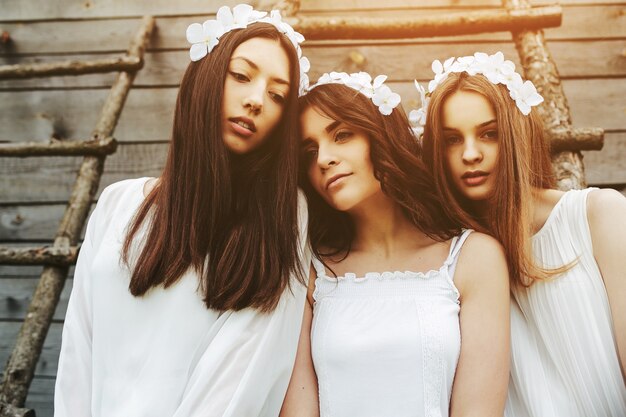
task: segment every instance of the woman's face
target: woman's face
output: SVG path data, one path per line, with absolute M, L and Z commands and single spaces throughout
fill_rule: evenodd
M 300 120 L 302 128 L 303 143 L 302 145 L 306 158 L 308 178 L 313 187 L 330 206 L 338 210 L 349 212 L 373 197 L 382 193 L 380 182 L 374 177 L 374 171 L 370 156 L 370 143 L 365 133 L 346 124 L 328 117 L 315 107 L 308 107 L 302 114 Z
M 285 101 L 291 87 L 289 81 L 290 65 L 288 56 L 279 41 L 265 38 L 252 38 L 240 44 L 233 52 L 226 75 L 222 105 L 222 121 L 224 142 L 230 151 L 237 154 L 245 154 L 259 147 L 278 124 L 283 113 Z
M 495 112 L 487 99 L 481 94 L 465 91 L 458 91 L 447 98 L 444 102 L 442 112 L 444 151 L 448 171 L 448 175 L 458 192 L 467 198 L 474 201 L 481 201 L 488 200 L 494 192 L 497 174 L 496 170 L 499 148 L 498 129 Z

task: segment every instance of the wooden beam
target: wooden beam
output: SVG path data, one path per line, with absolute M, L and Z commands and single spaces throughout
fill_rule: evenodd
M 6 65 L 0 66 L 0 80 L 13 79 L 19 79 L 56 76 L 72 76 L 85 74 L 115 72 L 116 71 L 136 71 L 142 68 L 144 62 L 137 57 L 133 56 L 121 56 L 123 57 L 100 59 L 88 61 L 70 60 L 57 62 L 28 64 Z
M 62 141 L 54 140 L 48 143 L 36 142 L 14 143 L 0 143 L 0 157 L 25 157 L 48 156 L 61 156 L 108 155 L 114 153 L 117 147 L 117 141 L 111 137 L 107 137 L 102 139 L 96 139 L 85 141 Z
M 550 144 L 550 149 L 553 154 L 565 151 L 602 150 L 604 143 L 604 129 L 600 128 L 558 128 L 556 129 L 546 130 L 545 133 Z
M 11 265 L 49 265 L 66 266 L 74 264 L 76 261 L 78 250 L 78 246 L 67 246 L 62 248 L 56 247 L 14 248 L 0 246 L 0 264 Z
M 39 356 L 68 272 L 68 266 L 45 266 L 17 338 L 16 343 L 4 371 L 0 393 L 0 401 L 18 407 L 23 407 Z M 88 214 L 90 206 L 98 187 L 106 156 L 86 156 L 81 166 L 69 201 L 55 238 L 54 247 L 67 250 L 76 245 Z M 97 139 L 112 136 L 136 72 L 121 72 L 112 88 L 103 108 L 92 136 Z M 127 55 L 142 58 L 155 24 L 153 17 L 148 16 L 143 19 L 141 27 L 128 49 Z
M 556 64 L 549 51 L 542 31 L 530 28 L 521 28 L 512 32 L 514 40 L 526 78 L 532 81 L 545 100 L 537 109 L 547 130 L 558 129 L 570 129 L 572 124 L 570 112 Z M 557 187 L 562 190 L 576 189 L 586 187 L 581 152 L 564 151 L 553 155 L 552 161 L 557 181 Z M 503 0 L 503 5 L 512 11 L 523 10 L 530 10 L 530 5 L 527 0 Z
M 538 30 L 544 28 L 561 26 L 562 12 L 561 6 L 546 6 L 531 9 L 507 10 L 489 10 L 460 13 L 450 13 L 445 15 L 425 16 L 420 15 L 395 18 L 334 17 L 319 17 L 309 16 L 285 19 L 293 26 L 296 31 L 300 32 L 309 40 L 370 39 L 392 39 L 428 37 L 455 36 L 490 32 L 517 31 L 524 29 Z

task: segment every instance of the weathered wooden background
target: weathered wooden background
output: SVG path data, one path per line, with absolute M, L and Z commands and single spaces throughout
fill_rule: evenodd
M 120 143 L 117 153 L 108 158 L 101 187 L 125 178 L 159 175 L 165 157 L 178 83 L 189 60 L 184 33 L 188 24 L 206 19 L 222 4 L 234 5 L 240 1 L 156 0 L 149 1 L 95 0 L 42 2 L 30 0 L 3 0 L 0 4 L 0 32 L 8 32 L 11 41 L 0 44 L 0 65 L 20 63 L 116 56 L 124 52 L 137 29 L 142 15 L 151 14 L 157 17 L 157 31 L 146 56 L 146 65 L 138 75 L 114 135 Z M 574 126 L 602 127 L 606 130 L 604 150 L 597 152 L 587 152 L 584 159 L 588 184 L 626 190 L 626 0 L 563 0 L 563 23 L 561 28 L 545 30 L 546 38 L 559 68 L 572 112 Z M 0 82 L 0 141 L 47 141 L 52 137 L 63 139 L 88 138 L 115 74 L 107 74 Z M 478 50 L 492 53 L 501 49 L 507 57 L 519 62 L 508 32 L 449 38 L 415 39 L 389 42 L 373 41 L 310 42 L 303 48 L 312 61 L 312 78 L 332 69 L 388 74 L 393 88 L 400 92 L 406 106 L 415 103 L 416 95 L 411 80 L 427 81 L 431 75 L 429 63 L 434 59 L 470 54 Z M 20 159 L 0 158 L 0 244 L 31 246 L 50 242 L 67 201 L 80 158 L 49 157 Z M 301 14 L 314 15 L 403 16 L 500 7 L 500 0 L 302 0 Z M 0 365 L 4 366 L 39 275 L 40 267 L 0 267 Z M 27 402 L 41 416 L 51 416 L 53 390 L 63 319 L 72 282 L 69 278 L 47 338 Z M 555 2 L 536 0 L 532 4 L 550 4 Z

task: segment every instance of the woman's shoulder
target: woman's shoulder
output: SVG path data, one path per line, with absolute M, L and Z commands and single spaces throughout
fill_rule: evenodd
M 98 199 L 94 213 L 98 213 L 98 217 L 102 220 L 106 220 L 113 213 L 117 211 L 134 212 L 135 209 L 144 199 L 143 189 L 145 184 L 150 178 L 144 177 L 145 178 L 130 179 L 124 180 L 111 184 L 104 188 Z
M 144 187 L 148 181 L 153 179 L 148 177 L 142 177 L 144 178 L 128 179 L 116 182 L 109 185 L 104 188 L 98 200 L 98 204 L 105 203 L 121 199 L 138 196 L 143 197 Z
M 589 189 L 589 193 L 587 199 L 587 210 L 589 216 L 604 216 L 609 215 L 612 213 L 619 213 L 623 214 L 623 210 L 626 209 L 626 197 L 615 189 Z
M 490 252 L 495 251 L 502 251 L 502 246 L 497 239 L 488 234 L 476 231 L 472 231 L 468 236 L 463 246 L 465 253 L 472 252 L 479 252 L 486 251 Z
M 588 193 L 586 204 L 588 221 L 592 234 L 598 230 L 609 232 L 617 223 L 626 219 L 626 197 L 614 189 L 593 189 Z
M 458 261 L 455 274 L 455 282 L 457 286 L 462 294 L 467 290 L 476 286 L 491 285 L 499 286 L 504 285 L 508 286 L 508 269 L 505 254 L 503 247 L 499 241 L 493 237 L 487 234 L 479 232 L 472 232 L 467 238 L 459 255 Z

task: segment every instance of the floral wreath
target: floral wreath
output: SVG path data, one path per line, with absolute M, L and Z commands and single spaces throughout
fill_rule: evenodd
M 522 76 L 515 71 L 515 64 L 511 61 L 505 60 L 502 52 L 498 51 L 493 55 L 477 52 L 472 56 L 452 57 L 446 60 L 443 64 L 438 60 L 433 61 L 431 67 L 436 76 L 428 83 L 428 92 L 415 80 L 415 86 L 419 93 L 422 105 L 419 109 L 413 110 L 409 113 L 409 120 L 416 135 L 422 134 L 426 119 L 426 114 L 431 93 L 452 73 L 466 72 L 470 75 L 482 74 L 493 84 L 504 84 L 507 88 L 511 97 L 520 111 L 526 116 L 530 113 L 531 107 L 536 106 L 544 101 L 543 97 L 538 93 L 533 83 L 529 80 L 523 81 Z
M 378 108 L 381 114 L 386 115 L 390 115 L 395 107 L 399 105 L 401 100 L 400 96 L 392 91 L 388 86 L 383 84 L 388 77 L 385 75 L 378 75 L 372 82 L 372 78 L 367 72 L 361 72 L 349 74 L 344 72 L 333 72 L 329 73 L 324 73 L 315 84 L 307 88 L 307 92 L 318 86 L 326 84 L 343 84 L 361 93 L 371 100 Z
M 304 93 L 309 84 L 308 72 L 310 68 L 310 62 L 302 53 L 300 45 L 305 39 L 303 35 L 295 31 L 292 26 L 282 20 L 280 11 L 272 10 L 268 16 L 267 12 L 254 10 L 252 6 L 245 4 L 238 4 L 231 9 L 227 6 L 221 6 L 217 12 L 215 20 L 206 20 L 203 24 L 195 23 L 189 25 L 186 31 L 187 41 L 192 44 L 190 51 L 190 59 L 195 62 L 205 57 L 219 42 L 220 37 L 234 29 L 245 29 L 248 25 L 260 22 L 273 25 L 290 40 L 297 52 L 300 70 L 300 77 L 299 96 Z

